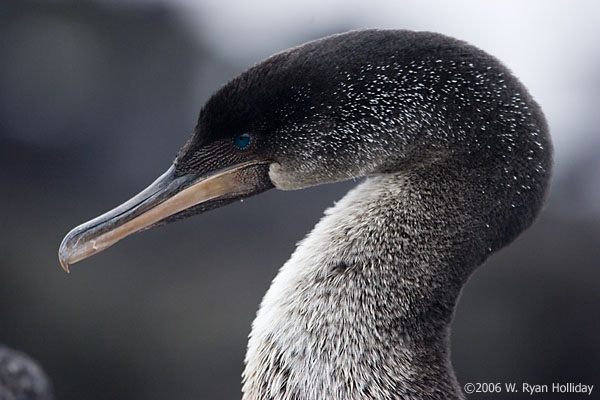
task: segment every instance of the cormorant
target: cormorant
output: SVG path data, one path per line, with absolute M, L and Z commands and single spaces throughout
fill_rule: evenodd
M 143 192 L 111 211 L 72 230 L 62 242 L 58 255 L 64 268 L 106 248 L 130 234 L 230 203 L 273 188 L 290 190 L 360 177 L 368 178 L 327 211 L 281 269 L 264 298 L 252 327 L 243 374 L 243 399 L 464 399 L 451 365 L 449 346 L 450 325 L 459 292 L 475 268 L 531 225 L 543 204 L 551 172 L 552 147 L 542 110 L 517 78 L 498 60 L 472 45 L 437 33 L 402 30 L 361 30 L 330 36 L 281 52 L 248 69 L 216 92 L 202 108 L 194 134 L 177 155 L 172 166 Z

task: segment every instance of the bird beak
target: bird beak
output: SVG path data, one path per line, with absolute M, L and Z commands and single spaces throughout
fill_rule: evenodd
M 164 224 L 186 216 L 203 212 L 231 202 L 237 199 L 248 197 L 273 187 L 268 175 L 269 163 L 253 161 L 232 166 L 200 176 L 193 174 L 180 175 L 176 172 L 175 165 L 171 167 L 148 187 L 128 201 L 110 211 L 71 230 L 64 238 L 59 248 L 59 261 L 64 271 L 69 272 L 68 266 L 93 255 L 111 246 L 120 240 L 132 234 L 151 227 Z

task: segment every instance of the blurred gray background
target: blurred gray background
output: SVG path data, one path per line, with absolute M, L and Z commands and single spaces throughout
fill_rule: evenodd
M 454 320 L 453 360 L 460 382 L 595 383 L 595 395 L 600 394 L 600 108 L 600 9 L 597 2 L 545 1 L 449 2 L 413 1 L 224 1 L 162 0 L 32 1 L 0 2 L 0 341 L 26 352 L 41 361 L 54 383 L 57 399 L 238 399 L 247 334 L 261 298 L 275 274 L 299 241 L 329 206 L 355 184 L 345 183 L 292 192 L 272 191 L 237 204 L 135 236 L 63 273 L 57 261 L 57 248 L 66 231 L 131 197 L 165 170 L 194 127 L 199 109 L 212 92 L 244 69 L 273 53 L 328 34 L 364 27 L 401 28 L 438 31 L 468 41 L 499 57 L 519 76 L 545 110 L 555 142 L 555 175 L 547 207 L 535 226 L 481 267 L 465 288 Z M 485 394 L 470 398 L 493 399 L 527 397 Z

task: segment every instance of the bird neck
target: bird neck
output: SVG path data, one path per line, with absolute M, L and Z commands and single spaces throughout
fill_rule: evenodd
M 362 399 L 366 398 L 441 399 L 462 398 L 449 358 L 449 327 L 458 295 L 469 274 L 486 256 L 466 258 L 455 254 L 473 254 L 462 247 L 471 245 L 461 239 L 473 236 L 473 232 L 461 232 L 474 224 L 461 224 L 463 216 L 447 216 L 457 204 L 448 206 L 445 202 L 456 197 L 456 193 L 448 194 L 432 177 L 394 173 L 369 178 L 327 211 L 311 233 L 300 243 L 288 262 L 282 267 L 263 300 L 250 335 L 244 374 L 244 399 L 318 399 L 329 398 Z M 444 221 L 455 221 L 452 226 L 444 225 Z

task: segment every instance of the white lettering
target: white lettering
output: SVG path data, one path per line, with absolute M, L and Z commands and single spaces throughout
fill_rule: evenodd
M 535 393 L 547 393 L 548 391 L 548 385 L 532 385 L 528 383 L 523 383 L 522 387 L 522 391 L 531 395 Z
M 594 385 L 587 385 L 580 383 L 567 382 L 569 383 L 552 383 L 552 393 L 580 393 L 584 394 L 591 395 L 592 391 L 593 391 Z

